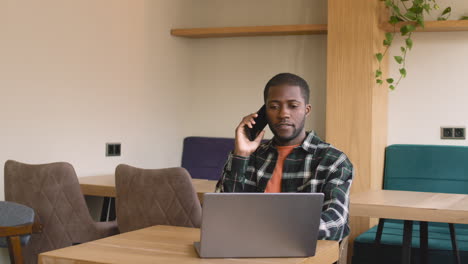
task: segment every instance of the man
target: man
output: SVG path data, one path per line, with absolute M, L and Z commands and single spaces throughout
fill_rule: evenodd
M 306 117 L 310 114 L 311 108 L 309 101 L 309 88 L 307 82 L 297 75 L 287 73 L 283 73 L 275 76 L 268 82 L 264 90 L 264 100 L 266 107 L 266 115 L 268 124 L 274 135 L 273 139 L 265 143 L 261 144 L 265 131 L 261 131 L 254 141 L 250 141 L 246 133 L 245 126 L 252 128 L 258 113 L 245 116 L 236 128 L 235 149 L 229 156 L 223 171 L 222 176 L 217 185 L 217 192 L 324 192 L 324 201 L 321 218 L 319 234 L 319 239 L 341 240 L 350 233 L 348 221 L 349 192 L 354 172 L 353 167 L 346 155 L 329 144 L 317 137 L 314 132 L 306 132 L 304 126 Z

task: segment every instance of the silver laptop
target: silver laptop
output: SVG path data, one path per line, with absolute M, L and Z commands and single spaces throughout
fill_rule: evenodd
M 303 257 L 315 255 L 323 198 L 323 193 L 276 193 L 272 194 L 260 193 L 206 193 L 204 196 L 201 232 L 201 242 L 195 242 L 194 245 L 200 258 L 225 258 L 248 257 Z

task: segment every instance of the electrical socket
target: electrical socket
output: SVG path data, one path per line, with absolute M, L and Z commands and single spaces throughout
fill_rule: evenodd
M 454 128 L 454 138 L 459 139 L 465 139 L 465 134 L 466 136 L 465 129 L 464 127 L 457 127 L 459 128 Z
M 440 134 L 441 132 L 441 139 L 460 139 L 464 140 L 465 138 L 466 133 L 465 132 L 465 127 L 441 127 Z
M 106 143 L 106 156 L 120 156 L 121 154 L 121 143 Z

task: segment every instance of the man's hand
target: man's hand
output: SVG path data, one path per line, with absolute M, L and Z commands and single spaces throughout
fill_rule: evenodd
M 247 135 L 245 129 L 245 125 L 251 129 L 255 123 L 254 117 L 255 118 L 259 115 L 256 113 L 254 113 L 244 117 L 236 129 L 235 147 L 234 151 L 234 155 L 242 156 L 247 157 L 251 155 L 259 146 L 264 136 L 265 132 L 264 130 L 260 132 L 257 136 L 254 141 L 250 141 Z

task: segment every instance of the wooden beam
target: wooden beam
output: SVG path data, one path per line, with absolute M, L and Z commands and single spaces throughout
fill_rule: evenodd
M 387 100 L 388 94 L 387 87 L 377 85 L 374 77 L 377 64 L 374 54 L 382 51 L 382 43 L 385 31 L 380 28 L 380 18 L 384 8 L 380 1 L 358 0 L 328 0 L 327 79 L 326 126 L 326 140 L 346 153 L 355 167 L 355 176 L 352 187 L 351 192 L 354 193 L 381 188 L 383 175 L 384 152 L 387 136 Z M 350 255 L 352 255 L 353 238 L 368 229 L 371 223 L 369 218 L 351 217 Z M 387 65 L 387 61 L 383 61 L 383 65 Z M 384 66 L 384 76 L 387 69 Z
M 264 26 L 231 27 L 203 28 L 171 29 L 171 35 L 175 36 L 191 38 L 205 38 L 228 37 L 264 36 L 298 35 L 322 34 L 326 34 L 327 30 L 327 24 L 305 24 L 303 25 L 286 25 Z

